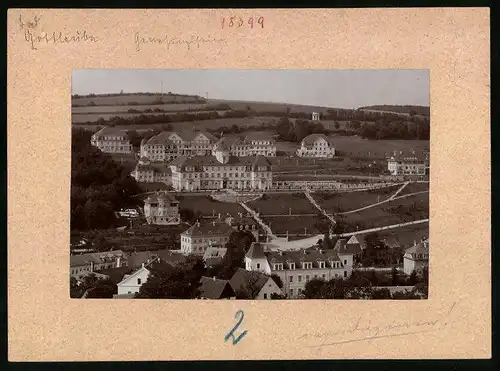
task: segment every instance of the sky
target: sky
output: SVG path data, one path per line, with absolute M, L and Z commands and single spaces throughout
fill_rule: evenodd
M 163 92 L 198 95 L 204 97 L 220 99 L 273 102 L 341 108 L 355 108 L 371 105 L 414 105 L 429 106 L 429 70 L 405 70 L 399 69 L 377 70 L 235 70 L 158 69 L 81 69 L 72 71 L 72 94 L 89 94 L 118 93 L 122 90 L 127 93 L 142 92 L 161 92 L 163 81 Z

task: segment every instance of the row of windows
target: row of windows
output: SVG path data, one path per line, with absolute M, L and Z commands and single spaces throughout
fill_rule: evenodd
M 329 267 L 334 268 L 340 268 L 342 267 L 342 263 L 338 261 L 329 261 Z M 311 262 L 302 262 L 302 269 L 312 269 L 313 267 L 313 263 Z M 274 264 L 273 265 L 273 270 L 282 270 L 285 268 L 284 267 L 283 263 L 276 263 Z M 324 261 L 318 261 L 317 264 L 317 268 L 325 268 L 326 266 L 326 262 Z M 287 264 L 288 268 L 288 269 L 292 270 L 296 269 L 295 264 L 296 263 L 291 262 Z M 344 260 L 344 264 L 347 264 L 347 260 Z M 257 264 L 257 268 L 260 268 L 260 264 Z
M 234 178 L 249 178 L 253 175 L 250 173 L 191 173 L 180 173 L 182 174 L 187 178 L 233 178 L 233 174 L 234 174 Z M 271 173 L 265 173 L 258 175 L 261 177 L 265 178 L 269 178 L 271 177 Z
M 216 242 L 227 242 L 229 239 L 229 237 L 220 237 L 200 238 L 194 238 L 181 236 L 181 240 L 182 242 L 191 243 L 201 243 L 205 242 L 208 243 L 209 241 Z

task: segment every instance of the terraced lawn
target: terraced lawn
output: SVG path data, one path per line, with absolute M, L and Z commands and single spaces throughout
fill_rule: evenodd
M 240 205 L 236 203 L 231 203 L 219 202 L 212 199 L 208 196 L 176 196 L 180 203 L 180 209 L 189 209 L 195 212 L 200 212 L 204 216 L 216 216 L 220 213 L 222 218 L 228 214 L 234 216 L 238 216 L 238 213 L 242 213 L 246 216 L 246 211 Z
M 329 223 L 327 219 L 320 215 L 316 216 L 294 216 L 266 217 L 262 218 L 265 224 L 267 224 L 275 234 L 283 235 L 287 233 L 292 234 L 306 234 L 311 235 L 325 233 L 322 229 L 322 225 L 328 225 Z
M 320 212 L 312 205 L 303 193 L 294 193 L 292 194 L 266 194 L 260 199 L 246 203 L 248 206 L 262 215 L 289 215 L 291 210 L 291 214 L 316 214 Z
M 390 187 L 366 191 L 342 193 L 324 192 L 320 192 L 312 193 L 313 198 L 317 201 L 319 205 L 329 213 L 336 213 L 354 210 L 382 201 L 388 198 L 400 188 L 400 186 L 392 186 Z

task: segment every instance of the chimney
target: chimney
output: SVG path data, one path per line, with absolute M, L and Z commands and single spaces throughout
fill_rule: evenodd
M 278 252 L 280 256 L 283 256 L 283 252 L 284 251 L 280 250 Z
M 200 224 L 198 220 L 196 223 L 197 228 L 198 227 L 200 227 Z
M 319 253 L 322 254 L 324 253 L 324 250 L 320 249 L 319 248 Z
M 145 266 L 145 264 L 143 263 L 141 263 L 141 267 L 144 268 Z
M 219 213 L 218 215 L 218 219 L 220 219 L 221 218 L 221 214 Z
M 415 239 L 414 241 L 414 245 L 415 247 L 417 243 Z
M 216 222 L 214 221 L 213 220 L 212 225 L 215 227 Z
M 240 218 L 241 218 L 243 214 L 240 212 L 238 214 Z
M 216 281 L 216 277 L 214 275 L 213 277 L 213 281 Z
M 116 266 L 117 268 L 121 267 L 121 256 L 117 256 L 116 261 Z
M 92 261 L 90 261 L 90 271 L 93 272 L 94 272 L 94 262 Z

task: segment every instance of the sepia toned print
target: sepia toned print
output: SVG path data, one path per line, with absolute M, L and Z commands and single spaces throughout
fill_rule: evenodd
M 75 298 L 125 298 L 257 300 L 337 299 L 428 299 L 429 235 L 430 118 L 428 70 L 74 70 L 72 84 L 72 136 L 70 297 Z

